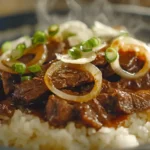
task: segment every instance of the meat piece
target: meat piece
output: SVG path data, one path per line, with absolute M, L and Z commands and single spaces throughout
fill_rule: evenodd
M 116 97 L 112 100 L 116 101 L 114 102 L 116 106 L 115 106 L 113 111 L 116 112 L 121 113 L 130 114 L 135 111 L 134 107 L 133 102 L 134 101 L 132 96 L 130 92 L 128 92 L 130 93 L 126 92 L 119 90 L 114 91 L 117 92 L 113 95 Z
M 120 89 L 113 89 L 115 90 L 110 92 L 112 93 L 101 93 L 97 98 L 97 99 L 105 109 L 108 113 L 115 114 L 120 114 L 118 115 L 125 114 L 130 114 L 134 112 L 144 111 L 145 110 L 149 108 L 150 108 L 150 90 L 141 90 L 134 92 L 136 91 L 124 91 Z
M 126 89 L 137 90 L 146 90 L 150 89 L 150 72 L 147 73 L 147 74 L 142 77 L 138 79 L 133 80 L 125 79 L 121 79 L 120 82 L 117 83 L 119 89 L 120 88 Z
M 91 101 L 90 102 L 77 105 L 77 107 L 76 108 L 79 114 L 80 121 L 84 124 L 88 126 L 93 127 L 97 129 L 99 129 L 103 124 L 108 125 L 109 123 L 109 119 L 108 115 L 104 109 L 99 102 L 96 99 Z
M 11 99 L 12 98 L 7 98 L 6 100 L 2 100 L 0 103 L 0 119 L 8 117 L 11 117 L 12 116 L 15 109 L 13 106 Z
M 26 64 L 30 62 L 35 56 L 34 54 L 28 54 L 24 55 L 20 58 L 17 60 L 21 61 L 21 62 Z
M 53 40 L 51 39 L 47 45 L 48 53 L 47 58 L 45 62 L 46 63 L 56 58 L 55 52 L 56 53 L 63 53 L 65 44 L 60 42 L 60 41 Z
M 99 67 L 104 67 L 108 64 L 105 58 L 105 56 L 104 51 L 106 50 L 101 50 L 101 51 L 97 53 L 96 59 L 92 62 L 93 64 Z
M 15 81 L 13 76 L 9 73 L 5 72 L 2 71 L 1 74 L 1 78 L 3 86 L 4 92 L 6 95 L 7 95 L 14 90 L 14 85 Z
M 73 105 L 70 104 L 66 101 L 60 98 L 53 95 L 51 96 L 50 96 L 46 106 L 46 117 L 48 121 L 49 121 L 51 125 L 58 126 L 66 124 L 66 123 L 72 119 L 73 111 Z
M 53 74 L 52 79 L 52 81 L 56 88 L 60 89 L 63 88 L 74 87 L 79 86 L 86 83 L 90 83 L 93 82 L 93 78 L 90 74 L 90 73 L 84 71 L 78 70 L 73 69 L 68 67 L 69 68 L 64 68 L 59 70 Z
M 121 51 L 119 54 L 120 54 L 120 63 L 123 69 L 127 70 L 129 72 L 133 73 L 137 72 L 143 67 L 144 63 L 144 61 L 140 59 L 139 60 L 134 51 L 124 52 Z
M 25 81 L 21 83 L 16 85 L 15 88 L 15 90 L 13 94 L 13 99 L 19 103 L 25 103 L 27 104 L 32 102 L 37 99 L 42 101 L 42 100 L 47 98 L 49 93 L 49 91 L 44 82 L 43 78 L 42 78 L 37 77 L 33 78 L 33 80 Z

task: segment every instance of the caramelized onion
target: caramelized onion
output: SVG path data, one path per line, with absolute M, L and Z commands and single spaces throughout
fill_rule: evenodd
M 101 89 L 102 81 L 102 76 L 101 72 L 97 67 L 90 63 L 89 63 L 82 65 L 73 65 L 73 67 L 77 68 L 75 69 L 79 69 L 81 70 L 90 72 L 90 73 L 94 78 L 95 83 L 93 89 L 88 94 L 81 96 L 77 96 L 68 94 L 63 92 L 56 88 L 52 82 L 52 76 L 54 72 L 60 69 L 61 69 L 64 64 L 64 63 L 60 61 L 56 61 L 58 62 L 53 63 L 48 69 L 44 77 L 44 80 L 46 84 L 50 91 L 51 91 L 59 97 L 70 101 L 80 102 L 83 103 L 81 102 L 86 102 L 93 99 L 94 98 L 98 95 Z
M 24 54 L 24 56 L 30 54 L 34 54 L 35 56 L 31 61 L 26 64 L 28 66 L 30 66 L 36 64 L 42 65 L 45 61 L 47 57 L 47 52 L 48 54 L 46 45 L 39 45 L 33 48 L 28 49 Z
M 143 67 L 139 72 L 135 73 L 131 73 L 122 69 L 119 62 L 119 54 L 116 60 L 114 62 L 110 63 L 112 68 L 116 74 L 117 74 L 124 78 L 131 79 L 135 79 L 143 76 L 149 71 L 150 67 L 150 48 L 144 43 L 131 37 L 121 37 L 117 39 L 112 43 L 111 47 L 113 47 L 119 50 L 120 49 L 124 51 L 133 50 L 141 56 L 144 56 L 145 58 L 145 63 Z
M 0 70 L 1 70 L 15 74 L 17 73 L 15 72 L 11 69 L 11 68 L 4 64 L 4 60 L 5 62 L 10 60 L 10 56 L 12 52 L 12 50 L 16 48 L 16 46 L 20 43 L 24 43 L 27 45 L 25 46 L 30 46 L 31 44 L 31 39 L 28 37 L 22 37 L 16 40 L 12 41 L 12 49 L 9 50 L 4 53 L 0 56 Z
M 36 64 L 42 65 L 45 61 L 47 57 L 47 49 L 46 45 L 39 45 L 35 47 L 31 47 L 27 49 L 26 49 L 23 56 L 30 54 L 34 54 L 35 56 L 32 60 L 27 63 L 26 66 L 30 66 Z M 12 61 L 11 62 L 10 57 L 12 50 L 6 52 L 1 56 L 0 57 L 0 69 L 7 72 L 15 74 L 17 73 L 13 71 L 12 68 L 11 68 L 14 63 L 19 62 L 19 60 L 16 60 Z

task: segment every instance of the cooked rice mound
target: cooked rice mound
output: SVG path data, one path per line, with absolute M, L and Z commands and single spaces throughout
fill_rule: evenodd
M 42 122 L 39 118 L 32 115 L 24 114 L 20 110 L 16 110 L 13 116 L 8 124 L 1 124 L 0 131 L 0 144 L 2 145 L 20 148 L 22 149 L 49 150 L 51 149 L 56 150 L 95 150 L 106 148 L 117 148 L 132 147 L 137 146 L 141 144 L 150 142 L 150 123 L 148 119 L 149 112 L 136 114 L 132 114 L 125 122 L 123 126 L 118 127 L 117 129 L 113 128 L 102 127 L 98 132 L 93 128 L 89 128 L 83 127 L 79 128 L 75 127 L 75 124 L 71 122 L 65 128 L 61 129 L 50 127 L 47 122 Z

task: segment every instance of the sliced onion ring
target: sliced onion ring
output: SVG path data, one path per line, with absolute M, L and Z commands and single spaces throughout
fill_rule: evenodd
M 96 56 L 95 52 L 91 51 L 92 52 L 88 52 L 82 53 L 82 57 L 77 59 L 75 59 L 71 58 L 68 54 L 57 54 L 56 52 L 56 55 L 57 59 L 62 61 L 66 63 L 75 64 L 85 64 L 93 61 L 94 59 L 95 61 Z
M 83 103 L 81 102 L 86 102 L 93 99 L 94 98 L 98 95 L 101 89 L 102 83 L 102 74 L 101 72 L 97 67 L 90 63 L 82 65 L 76 65 L 76 69 L 77 67 L 78 69 L 90 72 L 91 74 L 94 78 L 95 83 L 93 88 L 88 94 L 81 96 L 77 96 L 68 94 L 63 92 L 56 88 L 52 82 L 51 78 L 54 72 L 61 68 L 64 64 L 64 63 L 60 61 L 56 61 L 58 62 L 53 63 L 48 69 L 46 72 L 45 77 L 44 75 L 44 80 L 46 84 L 50 91 L 51 91 L 59 97 L 70 101 L 80 102 Z
M 47 53 L 48 53 L 46 45 L 45 44 L 43 45 L 39 45 L 33 48 L 29 48 L 24 54 L 24 55 L 31 54 L 35 54 L 35 56 L 31 61 L 26 64 L 28 66 L 30 66 L 36 64 L 42 65 L 45 61 L 47 57 Z
M 12 41 L 12 48 L 4 53 L 0 56 L 0 70 L 1 70 L 11 73 L 15 74 L 17 73 L 13 71 L 13 70 L 3 63 L 3 61 L 8 61 L 8 60 L 10 57 L 11 53 L 14 48 L 16 48 L 17 45 L 21 43 L 25 43 L 27 47 L 31 45 L 31 39 L 28 37 L 22 37 L 16 40 Z
M 35 54 L 35 57 L 30 61 L 26 64 L 26 66 L 30 66 L 36 64 L 42 65 L 45 61 L 47 57 L 47 53 L 48 53 L 46 45 L 39 45 L 35 47 L 33 47 L 35 48 L 31 47 L 25 50 L 25 52 L 23 56 L 27 55 L 28 54 Z M 7 72 L 14 74 L 18 74 L 17 73 L 13 71 L 11 67 L 14 63 L 19 62 L 18 60 L 11 61 L 9 57 L 10 57 L 11 53 L 11 51 L 9 51 L 5 53 L 0 57 L 0 69 Z M 27 71 L 26 72 L 27 74 Z
M 133 50 L 137 53 L 139 53 L 143 55 L 144 54 L 146 61 L 145 59 L 145 63 L 143 67 L 139 72 L 135 73 L 131 73 L 122 69 L 119 62 L 119 54 L 116 60 L 114 62 L 110 63 L 111 66 L 115 73 L 119 75 L 124 78 L 130 79 L 134 79 L 139 78 L 143 76 L 149 71 L 150 67 L 150 49 L 146 44 L 131 37 L 121 37 L 119 38 L 112 43 L 111 47 L 114 47 L 119 50 L 120 48 L 124 51 L 128 51 L 129 46 L 130 47 L 134 49 Z

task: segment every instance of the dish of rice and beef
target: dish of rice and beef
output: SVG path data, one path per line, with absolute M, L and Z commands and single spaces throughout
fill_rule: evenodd
M 79 149 L 86 150 L 96 150 L 108 148 L 127 148 L 134 147 L 150 142 L 150 80 L 150 47 L 145 43 L 136 39 L 129 34 L 126 29 L 122 27 L 116 28 L 112 28 L 96 21 L 92 28 L 88 28 L 85 24 L 79 21 L 71 21 L 58 25 L 51 25 L 46 31 L 36 31 L 32 37 L 25 36 L 13 41 L 7 41 L 1 45 L 0 66 L 0 145 L 25 149 L 47 150 L 54 149 L 75 150 Z

